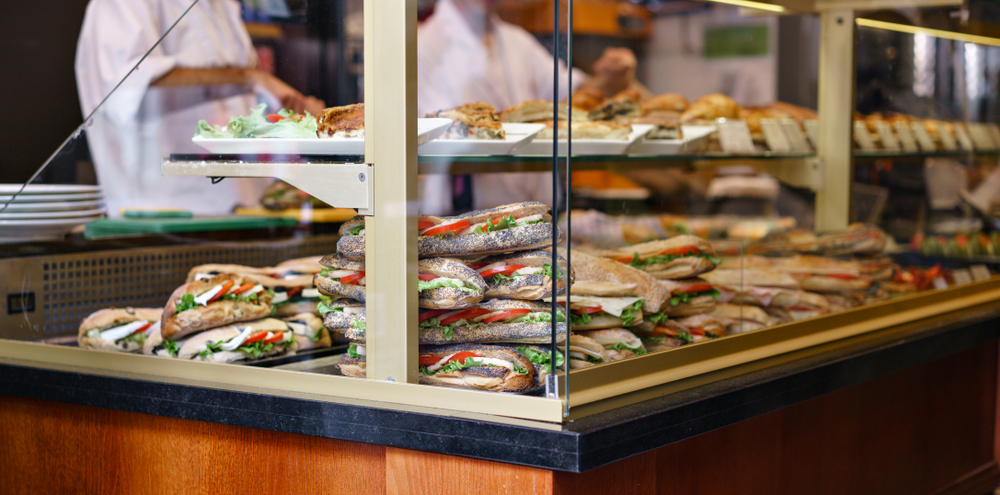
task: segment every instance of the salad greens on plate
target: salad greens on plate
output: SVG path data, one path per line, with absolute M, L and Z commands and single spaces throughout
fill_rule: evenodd
M 232 116 L 226 126 L 212 125 L 203 120 L 197 123 L 196 136 L 209 139 L 234 138 L 317 138 L 317 127 L 316 118 L 307 112 L 303 114 L 297 114 L 290 110 L 283 109 L 274 114 L 264 115 L 266 105 L 262 103 L 247 116 Z

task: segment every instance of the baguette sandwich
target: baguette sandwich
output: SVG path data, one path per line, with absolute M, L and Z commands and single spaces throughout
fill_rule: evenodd
M 600 364 L 606 363 L 611 361 L 611 357 L 606 349 L 599 343 L 592 338 L 581 335 L 573 334 L 570 338 L 569 365 L 571 369 L 578 369 L 590 367 Z
M 151 332 L 145 340 L 142 347 L 142 353 L 146 355 L 171 358 L 176 357 L 180 348 L 187 339 L 180 339 L 176 341 L 163 338 L 158 324 L 153 332 Z
M 257 279 L 235 274 L 220 274 L 210 278 L 187 283 L 176 289 L 169 299 L 162 315 L 160 331 L 164 339 L 176 340 L 195 332 L 239 322 L 255 320 L 267 317 L 272 311 L 272 292 L 264 288 Z
M 354 300 L 362 303 L 366 302 L 365 271 L 365 262 L 348 259 L 336 254 L 332 254 L 322 258 L 320 262 L 325 268 L 313 277 L 313 283 L 321 294 L 332 297 Z
M 592 282 L 606 282 L 618 284 L 634 285 L 636 295 L 644 300 L 644 311 L 651 313 L 657 313 L 664 309 L 671 297 L 669 288 L 660 281 L 644 271 L 632 267 L 609 259 L 591 255 L 577 250 L 573 250 L 571 260 L 575 277 L 580 280 L 584 280 Z
M 423 308 L 440 309 L 456 309 L 469 307 L 482 301 L 487 285 L 482 276 L 473 269 L 458 260 L 443 258 L 421 259 L 418 264 L 419 273 L 418 278 L 419 306 Z
M 189 271 L 187 281 L 191 282 L 210 278 L 223 273 L 237 274 L 254 280 L 273 293 L 272 304 L 275 310 L 274 316 L 291 316 L 305 312 L 316 313 L 318 305 L 324 298 L 313 285 L 314 274 L 319 273 L 323 267 L 313 260 L 292 260 L 276 267 L 261 268 L 224 264 L 209 264 L 196 266 Z
M 79 329 L 78 342 L 80 348 L 84 348 L 127 353 L 139 352 L 148 338 L 154 333 L 159 334 L 160 321 L 163 311 L 159 308 L 133 308 L 129 307 L 124 309 L 111 308 L 99 310 L 91 314 L 82 321 Z
M 682 235 L 665 240 L 652 241 L 601 253 L 602 256 L 616 260 L 642 270 L 659 279 L 678 279 L 694 277 L 712 270 L 723 261 L 715 256 L 715 253 L 709 242 L 696 236 Z
M 451 217 L 420 216 L 418 222 L 418 254 L 420 258 L 481 255 L 542 248 L 551 244 L 554 225 L 548 206 L 537 202 L 524 202 L 483 210 L 478 210 Z M 365 255 L 364 217 L 357 216 L 341 225 L 337 248 L 340 255 L 353 260 L 363 260 Z
M 332 346 L 332 339 L 330 333 L 324 326 L 323 321 L 311 312 L 307 312 L 292 316 L 281 318 L 293 333 L 293 337 L 296 342 L 298 350 L 303 350 L 327 347 Z
M 726 327 L 727 333 L 736 334 L 756 330 L 779 324 L 781 320 L 775 318 L 759 307 L 748 305 L 720 304 L 708 314 L 722 322 Z
M 293 355 L 298 348 L 293 332 L 285 322 L 274 318 L 266 318 L 259 320 L 229 325 L 198 333 L 188 338 L 178 351 L 177 358 L 222 363 L 231 363 L 256 360 L 283 355 Z
M 579 335 L 592 339 L 604 347 L 610 361 L 616 361 L 645 354 L 647 352 L 640 338 L 633 333 L 623 328 L 615 328 L 611 329 L 595 330 L 583 332 L 579 332 Z
M 419 317 L 419 343 L 424 344 L 441 344 L 474 342 L 487 343 L 507 343 L 546 344 L 552 341 L 552 320 L 551 305 L 539 302 L 495 299 L 486 301 L 469 308 L 455 311 L 442 309 L 428 310 L 421 310 Z M 557 324 L 557 342 L 564 341 L 566 333 L 565 314 L 560 309 L 556 312 Z
M 864 274 L 864 267 L 858 263 L 811 255 L 802 255 L 783 258 L 771 258 L 760 256 L 744 256 L 742 260 L 742 266 L 746 268 L 753 268 L 788 273 L 798 281 L 800 288 L 807 291 L 822 292 L 830 292 L 860 290 L 867 290 L 872 282 L 872 277 Z M 733 266 L 737 266 L 738 261 L 734 261 Z
M 571 330 L 575 331 L 632 326 L 642 323 L 644 300 L 636 295 L 634 284 L 618 284 L 607 282 L 581 281 L 571 286 L 570 305 L 570 316 Z M 565 306 L 565 296 L 559 298 L 561 305 Z
M 671 317 L 689 316 L 710 311 L 715 307 L 720 291 L 713 286 L 700 279 L 689 279 L 677 281 L 663 279 L 660 283 L 669 291 L 670 297 L 668 303 L 665 307 L 665 314 Z

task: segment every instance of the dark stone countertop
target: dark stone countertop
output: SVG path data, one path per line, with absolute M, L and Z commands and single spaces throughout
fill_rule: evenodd
M 903 336 L 889 342 L 854 345 L 613 410 L 598 413 L 565 423 L 558 431 L 301 399 L 74 373 L 0 364 L 0 394 L 14 395 L 188 419 L 348 440 L 519 464 L 548 469 L 581 472 L 872 379 L 950 355 L 1000 338 L 1000 303 L 967 310 L 953 316 L 910 324 Z

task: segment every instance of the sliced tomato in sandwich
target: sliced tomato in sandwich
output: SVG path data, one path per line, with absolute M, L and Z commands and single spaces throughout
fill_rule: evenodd
M 577 314 L 590 314 L 597 313 L 603 311 L 602 307 L 598 306 L 599 307 L 588 307 L 576 309 L 572 309 L 572 313 Z
M 362 271 L 354 274 L 343 277 L 340 279 L 340 283 L 345 284 L 354 284 L 361 279 L 365 277 L 365 272 Z
M 469 227 L 470 223 L 466 220 L 461 221 L 432 228 L 420 234 L 424 236 L 433 236 L 448 233 L 454 233 L 459 232 Z
M 451 316 L 445 319 L 440 322 L 441 325 L 448 325 L 463 320 L 470 321 L 474 318 L 491 312 L 490 310 L 482 308 L 471 308 Z
M 502 313 L 497 314 L 483 320 L 480 322 L 486 324 L 498 321 L 509 319 L 526 314 L 530 313 L 531 309 L 521 308 L 511 309 Z
M 502 274 L 509 277 L 512 273 L 524 267 L 523 265 L 507 265 L 503 266 L 497 267 L 481 272 L 480 274 L 484 279 L 488 279 L 498 274 Z
M 440 277 L 436 275 L 427 273 L 423 273 L 425 274 L 419 274 L 418 276 L 419 280 L 424 281 L 431 281 Z
M 450 310 L 444 309 L 439 309 L 435 310 L 431 310 L 425 311 L 420 313 L 418 320 L 421 323 L 437 316 L 450 312 Z
M 671 291 L 675 294 L 704 292 L 712 290 L 713 286 L 710 284 L 695 284 L 687 286 L 680 287 Z
M 830 278 L 844 280 L 853 280 L 859 278 L 859 276 L 851 274 L 842 274 L 839 273 L 835 274 L 829 274 L 823 275 Z

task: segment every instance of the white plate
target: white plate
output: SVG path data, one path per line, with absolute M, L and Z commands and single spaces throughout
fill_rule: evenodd
M 314 139 L 256 138 L 238 139 L 234 138 L 212 139 L 195 136 L 191 141 L 214 154 L 284 154 L 307 155 L 364 155 L 364 138 L 318 138 Z M 417 144 L 419 146 L 441 135 L 451 123 L 451 119 L 435 118 L 417 118 L 418 133 Z
M 418 153 L 424 155 L 510 155 L 521 145 L 526 144 L 533 139 L 545 128 L 545 124 L 515 123 L 503 123 L 502 126 L 506 136 L 504 140 L 466 139 L 448 139 L 440 138 L 418 147 Z
M 92 200 L 90 201 L 52 202 L 32 203 L 23 203 L 16 201 L 10 204 L 2 213 L 40 212 L 63 211 L 72 211 L 89 210 L 104 207 L 104 200 Z M 4 200 L 0 200 L 0 209 L 3 209 Z
M 45 220 L 0 220 L 0 242 L 4 243 L 21 242 L 32 240 L 41 240 L 58 238 L 80 225 L 102 218 L 103 214 L 94 216 L 69 219 Z
M 95 208 L 95 209 L 76 211 L 37 212 L 26 212 L 12 213 L 8 211 L 0 214 L 0 220 L 27 221 L 45 219 L 67 219 L 85 217 L 98 216 L 103 215 L 106 211 L 105 207 Z
M 13 204 L 36 203 L 76 201 L 84 201 L 103 200 L 104 196 L 99 193 L 90 193 L 86 194 L 55 194 L 17 195 Z M 0 207 L 14 196 L 10 195 L 0 195 Z
M 586 139 L 572 139 L 572 146 L 573 156 L 588 155 L 617 155 L 624 154 L 633 144 L 652 130 L 654 126 L 650 124 L 632 124 L 632 131 L 626 140 Z M 552 156 L 552 142 L 536 138 L 515 152 L 516 155 Z M 565 155 L 567 151 L 567 140 L 559 140 L 559 155 Z
M 667 139 L 653 139 L 645 138 L 641 139 L 633 146 L 629 150 L 629 155 L 673 155 L 678 154 L 687 149 L 696 145 L 702 140 L 706 138 L 716 131 L 716 126 L 693 126 L 684 125 L 682 128 L 682 139 L 675 140 Z
M 92 194 L 101 192 L 100 186 L 86 185 L 59 185 L 37 184 L 28 184 L 17 196 L 43 194 L 47 195 L 56 194 Z M 0 195 L 12 195 L 21 190 L 22 184 L 0 184 Z

